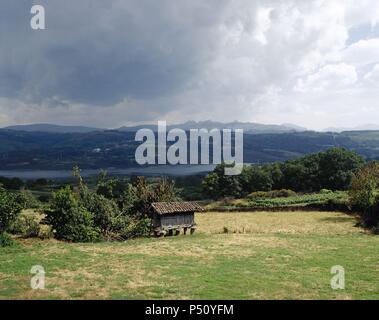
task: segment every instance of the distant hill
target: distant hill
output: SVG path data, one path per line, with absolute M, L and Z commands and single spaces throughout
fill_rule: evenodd
M 69 126 L 49 124 L 30 124 L 28 125 L 17 125 L 5 127 L 4 129 L 31 132 L 38 132 L 61 133 L 85 133 L 95 131 L 100 131 L 105 129 L 93 128 L 95 127 L 77 126 Z
M 120 168 L 136 167 L 135 158 L 135 151 L 140 142 L 135 142 L 135 132 L 115 130 L 106 130 L 81 133 L 31 132 L 0 129 L 0 168 L 4 170 L 25 169 L 29 170 L 70 169 L 77 164 L 81 169 Z M 306 132 L 299 132 L 244 134 L 244 162 L 249 163 L 264 163 L 278 161 L 283 161 L 300 157 L 306 154 L 317 152 L 333 147 L 343 147 L 350 150 L 354 150 L 368 159 L 379 159 L 379 131 L 355 131 L 339 133 L 316 132 L 308 131 Z
M 297 132 L 305 131 L 308 129 L 291 124 L 274 125 L 254 123 L 244 122 L 236 122 L 225 123 L 206 120 L 198 122 L 194 121 L 190 121 L 180 124 L 168 125 L 167 130 L 178 128 L 185 130 L 194 129 L 200 129 L 204 128 L 210 130 L 215 128 L 220 129 L 243 129 L 245 133 L 252 133 L 256 134 L 263 133 L 274 133 Z M 43 123 L 41 124 L 15 125 L 3 128 L 3 129 L 30 132 L 68 133 L 86 133 L 96 131 L 101 131 L 108 130 L 99 128 L 82 126 L 70 126 L 50 124 Z M 144 124 L 143 125 L 131 126 L 124 126 L 119 128 L 111 129 L 114 130 L 124 132 L 135 132 L 141 129 L 150 129 L 156 132 L 157 128 L 157 124 Z
M 330 127 L 323 130 L 325 132 L 336 132 L 338 133 L 352 131 L 378 131 L 379 129 L 379 125 L 375 124 L 364 124 L 366 125 L 362 125 L 354 127 Z
M 190 121 L 179 124 L 168 124 L 167 129 L 179 128 L 184 130 L 195 129 L 200 129 L 204 128 L 210 130 L 215 128 L 222 129 L 243 129 L 245 133 L 253 134 L 303 132 L 307 131 L 307 128 L 293 124 L 285 123 L 280 125 L 270 124 L 263 124 L 251 122 L 241 122 L 237 121 L 226 123 L 207 120 L 205 121 Z M 42 123 L 40 124 L 14 125 L 2 129 L 32 132 L 68 133 L 86 133 L 96 131 L 103 131 L 108 129 L 83 126 L 71 126 Z M 373 124 L 366 124 L 354 127 L 332 127 L 326 128 L 321 132 L 333 132 L 337 133 L 353 131 L 379 131 L 379 125 Z M 141 124 L 143 125 L 131 126 L 124 126 L 119 128 L 111 129 L 123 132 L 135 132 L 141 129 L 150 129 L 156 132 L 157 128 L 157 124 Z
M 220 129 L 243 129 L 245 133 L 252 133 L 256 134 L 261 133 L 276 133 L 295 132 L 299 132 L 306 131 L 306 128 L 290 124 L 275 125 L 255 123 L 245 122 L 238 122 L 238 121 L 227 123 L 217 122 L 208 120 L 199 122 L 193 121 L 189 121 L 185 123 L 181 124 L 168 125 L 167 130 L 177 128 L 185 130 L 196 129 L 202 129 L 202 128 L 210 130 L 215 128 Z M 128 127 L 122 127 L 115 130 L 129 132 L 134 132 L 142 128 L 157 130 L 157 125 L 147 124 L 148 125 L 143 125 Z

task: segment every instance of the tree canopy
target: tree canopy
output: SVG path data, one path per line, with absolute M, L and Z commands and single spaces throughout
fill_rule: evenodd
M 339 190 L 346 190 L 350 187 L 352 178 L 355 171 L 364 165 L 364 161 L 362 157 L 356 153 L 342 148 L 332 148 L 323 152 L 307 155 L 301 158 L 280 163 L 274 163 L 263 165 L 252 165 L 244 166 L 242 173 L 238 176 L 224 176 L 223 164 L 216 167 L 214 171 L 206 176 L 203 181 L 203 188 L 205 193 L 212 198 L 233 197 L 239 197 L 244 196 L 252 192 L 285 189 L 290 189 L 299 192 L 315 192 L 322 189 Z

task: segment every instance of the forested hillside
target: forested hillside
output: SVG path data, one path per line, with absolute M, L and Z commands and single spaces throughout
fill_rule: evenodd
M 8 130 L 2 129 L 0 133 L 0 169 L 70 169 L 76 164 L 83 168 L 130 167 L 135 166 L 134 157 L 135 150 L 139 143 L 134 141 L 135 132 L 127 132 L 115 130 L 96 131 L 87 133 L 63 133 L 31 132 Z M 355 132 L 332 133 L 308 132 L 300 132 L 269 134 L 244 134 L 244 162 L 249 163 L 265 163 L 298 158 L 306 154 L 325 150 L 331 147 L 343 147 L 347 149 L 356 151 L 367 159 L 379 159 L 379 131 L 353 131 Z

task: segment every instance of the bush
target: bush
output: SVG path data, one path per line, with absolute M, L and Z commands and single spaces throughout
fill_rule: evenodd
M 37 237 L 44 239 L 48 239 L 53 237 L 52 227 L 50 225 L 42 224 L 43 216 L 37 213 L 29 213 L 25 212 L 27 213 L 22 213 L 18 216 L 16 220 L 10 228 L 9 232 L 20 236 L 24 238 Z
M 283 189 L 279 190 L 275 190 L 268 192 L 271 198 L 285 198 L 295 196 L 297 195 L 296 192 L 293 191 L 289 189 Z
M 118 236 L 125 240 L 136 237 L 147 236 L 150 234 L 151 228 L 151 219 L 147 218 L 140 218 L 128 216 L 123 215 L 115 219 L 114 229 Z
M 228 206 L 232 205 L 235 200 L 235 199 L 230 197 L 226 197 L 220 200 L 220 205 L 224 206 Z
M 151 228 L 151 220 L 147 214 L 152 202 L 161 201 L 172 201 L 176 199 L 177 192 L 172 182 L 160 179 L 149 185 L 144 178 L 138 178 L 133 186 L 117 179 L 106 180 L 106 175 L 102 173 L 94 192 L 90 190 L 80 175 L 80 170 L 76 167 L 73 174 L 78 178 L 78 185 L 77 192 L 73 192 L 68 186 L 53 194 L 50 207 L 46 212 L 46 220 L 50 223 L 57 238 L 59 239 L 77 242 L 87 242 L 101 239 L 116 240 L 122 240 L 134 237 L 149 235 Z
M 373 161 L 359 170 L 357 172 L 354 176 L 349 194 L 351 203 L 360 215 L 362 226 L 371 228 L 379 227 L 379 202 L 377 190 L 379 183 L 379 163 Z
M 76 242 L 92 242 L 98 240 L 100 235 L 100 228 L 95 227 L 93 214 L 81 205 L 76 197 L 75 193 L 68 187 L 66 187 L 53 194 L 52 204 L 51 209 L 46 212 L 47 216 L 47 219 L 52 226 L 53 230 L 55 230 L 55 234 L 58 239 L 66 240 Z
M 288 189 L 283 189 L 279 190 L 275 190 L 271 191 L 264 192 L 266 191 L 261 191 L 253 192 L 248 195 L 248 199 L 252 200 L 256 199 L 275 198 L 283 198 L 292 197 L 297 195 L 296 192 L 293 191 Z
M 39 238 L 42 239 L 48 239 L 53 238 L 54 234 L 53 233 L 52 227 L 50 225 L 40 224 L 38 235 Z
M 27 238 L 32 237 L 36 237 L 39 235 L 40 229 L 40 220 L 42 219 L 35 214 L 20 214 L 10 228 L 10 232 L 14 234 L 20 235 L 23 237 Z
M 3 232 L 4 233 L 0 233 L 0 247 L 7 247 L 12 246 L 16 243 L 15 242 L 7 233 Z
M 111 231 L 113 227 L 115 217 L 116 217 L 121 213 L 115 201 L 106 198 L 102 195 L 94 194 L 90 194 L 87 198 L 86 205 L 86 209 L 93 214 L 94 224 L 101 230 L 103 234 L 105 234 Z
M 22 202 L 20 200 L 18 195 L 11 193 L 0 187 L 0 233 L 7 231 L 17 218 L 17 217 L 23 208 Z
M 39 208 L 41 204 L 40 203 L 33 195 L 29 190 L 22 190 L 19 195 L 19 199 L 24 209 L 35 209 Z
M 136 214 L 142 216 L 146 215 L 146 214 L 150 208 L 152 202 L 171 201 L 178 201 L 177 190 L 174 186 L 174 181 L 168 181 L 165 179 L 159 179 L 153 184 L 148 184 L 144 177 L 138 177 L 136 183 L 127 190 L 128 198 L 127 203 L 124 203 L 124 207 L 128 207 L 128 211 L 133 214 Z
M 262 191 L 255 191 L 257 192 L 253 192 L 248 195 L 247 198 L 252 200 L 255 199 L 261 199 L 268 198 L 268 192 Z

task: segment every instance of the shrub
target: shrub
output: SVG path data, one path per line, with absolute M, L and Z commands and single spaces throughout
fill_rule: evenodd
M 138 177 L 136 183 L 128 191 L 130 199 L 133 203 L 128 203 L 129 207 L 129 212 L 140 215 L 145 215 L 148 211 L 150 207 L 152 202 L 169 201 L 174 201 L 178 200 L 177 191 L 174 186 L 174 182 L 167 181 L 166 179 L 158 179 L 157 183 L 151 184 L 147 183 L 144 177 Z
M 349 193 L 351 202 L 354 207 L 360 214 L 362 225 L 366 227 L 379 227 L 379 210 L 377 189 L 379 185 L 379 163 L 375 162 L 372 162 L 357 171 L 353 178 L 351 188 Z
M 136 180 L 134 185 L 115 179 L 106 180 L 106 176 L 103 172 L 94 191 L 90 190 L 81 176 L 79 168 L 75 167 L 74 174 L 78 179 L 78 185 L 77 192 L 73 192 L 68 186 L 53 194 L 50 208 L 46 211 L 47 221 L 51 224 L 57 238 L 59 239 L 77 242 L 86 242 L 101 239 L 115 240 L 128 239 L 133 237 L 149 235 L 151 228 L 151 220 L 147 214 L 152 202 L 161 201 L 172 201 L 176 199 L 177 190 L 172 182 L 160 179 L 152 184 L 148 184 L 145 179 L 140 177 Z
M 233 204 L 234 200 L 235 199 L 230 197 L 226 197 L 220 200 L 220 205 L 225 206 L 229 206 Z
M 281 198 L 281 197 L 285 198 L 289 197 L 296 196 L 296 192 L 293 191 L 289 189 L 282 189 L 280 190 L 275 190 L 268 192 L 269 196 L 272 198 Z
M 17 218 L 10 228 L 10 232 L 14 234 L 21 235 L 21 236 L 26 238 L 31 237 L 36 237 L 39 235 L 40 227 L 40 220 L 42 219 L 35 214 L 25 214 L 21 213 Z
M 14 222 L 21 211 L 23 207 L 18 195 L 11 193 L 0 187 L 0 233 L 7 231 Z
M 42 239 L 48 239 L 53 238 L 54 234 L 53 233 L 52 227 L 50 225 L 40 224 L 38 235 L 39 238 Z
M 247 197 L 249 199 L 261 199 L 268 198 L 268 192 L 262 191 L 258 191 L 250 193 Z
M 4 233 L 0 233 L 0 247 L 7 247 L 12 246 L 16 243 L 15 242 L 7 233 L 3 232 Z
M 123 215 L 115 219 L 114 229 L 118 236 L 125 240 L 136 237 L 147 236 L 150 234 L 151 228 L 151 218 L 140 218 Z
M 114 223 L 114 219 L 121 213 L 115 201 L 106 198 L 102 195 L 97 194 L 93 193 L 87 197 L 86 209 L 93 214 L 94 224 L 105 234 L 110 231 L 111 231 Z
M 42 223 L 44 217 L 41 214 L 35 213 L 22 212 L 17 218 L 16 220 L 10 228 L 9 233 L 16 234 L 25 238 L 36 237 L 43 239 L 48 239 L 53 237 L 53 231 L 51 226 L 46 224 Z
M 19 199 L 24 209 L 34 209 L 39 208 L 41 204 L 40 203 L 33 195 L 29 190 L 22 190 L 19 195 Z
M 55 231 L 55 234 L 58 239 L 66 240 L 76 242 L 91 242 L 99 239 L 100 229 L 95 227 L 93 214 L 92 214 L 80 204 L 76 196 L 69 187 L 66 187 L 53 194 L 52 204 L 51 209 L 46 212 L 47 216 L 47 219 Z
M 283 189 L 279 190 L 275 190 L 271 191 L 264 192 L 266 191 L 261 191 L 253 192 L 248 195 L 248 198 L 251 200 L 257 199 L 274 198 L 283 198 L 292 197 L 297 195 L 296 192 L 293 191 L 288 189 Z

